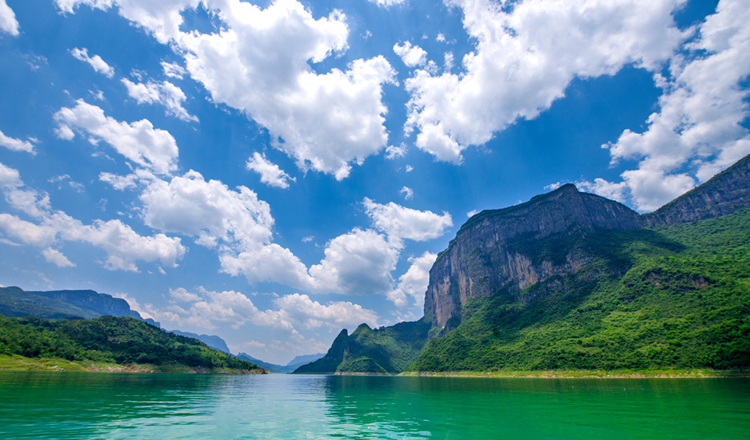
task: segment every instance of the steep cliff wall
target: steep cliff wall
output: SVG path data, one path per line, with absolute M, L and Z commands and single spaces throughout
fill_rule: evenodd
M 448 249 L 440 255 L 430 272 L 430 279 L 425 302 L 425 317 L 432 323 L 432 328 L 450 329 L 458 325 L 460 311 L 470 297 L 486 297 L 504 287 L 512 291 L 517 291 L 552 276 L 576 271 L 587 262 L 586 255 L 567 254 L 559 255 L 552 254 L 541 259 L 523 251 L 519 243 L 535 241 L 554 234 L 566 234 L 573 235 L 599 228 L 626 230 L 638 229 L 642 226 L 638 214 L 621 204 L 592 194 L 580 193 L 573 184 L 568 184 L 550 193 L 535 197 L 526 203 L 505 209 L 484 211 L 471 218 L 460 230 Z
M 731 167 L 719 174 L 700 186 L 683 195 L 652 213 L 641 216 L 647 226 L 665 226 L 680 223 L 687 223 L 722 216 L 750 206 L 750 155 L 739 161 Z
M 474 216 L 463 225 L 447 249 L 438 258 L 430 272 L 430 280 L 425 299 L 425 318 L 432 326 L 431 336 L 438 334 L 434 329 L 442 329 L 444 333 L 456 327 L 461 322 L 460 313 L 469 298 L 484 298 L 502 289 L 512 292 L 520 290 L 556 275 L 574 273 L 590 262 L 589 254 L 575 251 L 575 246 L 565 244 L 580 242 L 587 232 L 599 229 L 628 230 L 693 222 L 723 216 L 744 208 L 750 208 L 750 155 L 746 157 L 705 183 L 652 213 L 641 216 L 624 205 L 595 195 L 578 192 L 574 185 L 569 184 L 549 193 L 535 197 L 526 203 L 505 209 L 484 211 Z M 553 236 L 551 248 L 540 253 L 538 248 L 545 238 Z

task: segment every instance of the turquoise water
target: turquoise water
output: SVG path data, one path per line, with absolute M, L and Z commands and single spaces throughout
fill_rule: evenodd
M 416 439 L 660 439 L 750 439 L 750 379 L 621 379 L 498 379 L 272 375 L 268 376 L 111 374 L 71 373 L 0 373 L 0 438 L 109 439 L 171 439 L 194 438 L 219 439 L 309 439 L 329 438 Z

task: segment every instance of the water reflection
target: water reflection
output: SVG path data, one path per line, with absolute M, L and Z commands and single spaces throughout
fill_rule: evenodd
M 144 438 L 177 439 L 183 438 L 242 439 L 398 438 L 403 439 L 581 439 L 722 439 L 745 438 L 750 430 L 750 380 L 600 380 L 420 378 L 371 376 L 226 376 L 46 373 L 0 373 L 0 438 Z

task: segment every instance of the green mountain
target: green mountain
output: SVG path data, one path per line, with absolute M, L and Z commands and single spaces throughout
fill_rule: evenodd
M 601 230 L 578 235 L 574 241 L 554 234 L 538 242 L 539 249 L 553 248 L 565 255 L 574 253 L 586 256 L 589 263 L 574 272 L 553 276 L 518 291 L 505 287 L 486 297 L 469 299 L 462 309 L 461 322 L 455 329 L 431 341 L 409 371 L 487 371 L 506 370 L 704 368 L 723 370 L 750 367 L 750 208 L 733 214 L 693 224 L 674 225 L 663 229 L 631 231 Z M 541 252 L 529 256 L 539 259 Z
M 428 327 L 427 342 L 410 366 L 391 362 L 391 370 L 382 366 L 401 354 L 398 349 L 378 351 L 383 356 L 374 362 L 373 347 L 396 347 L 404 342 L 396 331 L 389 342 L 378 345 L 391 328 L 340 334 L 324 359 L 306 367 L 315 372 L 384 372 L 415 371 L 479 371 L 561 369 L 699 368 L 730 369 L 750 366 L 750 248 L 750 155 L 717 176 L 651 214 L 640 215 L 621 204 L 595 195 L 582 193 L 570 184 L 514 207 L 480 212 L 468 220 L 433 265 L 425 298 L 425 316 L 417 324 Z M 425 340 L 411 339 L 412 347 L 419 347 Z
M 101 365 L 140 365 L 156 371 L 185 372 L 223 372 L 264 373 L 263 369 L 251 363 L 237 359 L 226 353 L 210 348 L 200 341 L 170 333 L 133 318 L 107 316 L 91 319 L 46 319 L 34 317 L 12 318 L 0 316 L 0 355 L 11 361 L 20 356 L 33 359 L 59 359 L 69 361 L 85 368 L 96 369 Z
M 399 373 L 416 360 L 425 345 L 430 325 L 421 319 L 416 322 L 403 322 L 390 327 L 385 327 L 373 330 L 365 324 L 361 324 L 350 336 L 345 328 L 341 331 L 324 357 L 316 361 L 297 368 L 293 373 L 320 373 L 363 372 L 388 374 Z
M 143 319 L 138 312 L 131 310 L 127 302 L 120 298 L 115 298 L 110 295 L 89 290 L 31 291 L 25 291 L 18 287 L 1 287 L 0 292 L 0 315 L 12 317 L 21 317 L 32 316 L 51 319 L 68 318 L 92 318 L 104 316 L 119 316 L 130 317 L 142 320 L 158 328 L 160 324 L 150 319 Z

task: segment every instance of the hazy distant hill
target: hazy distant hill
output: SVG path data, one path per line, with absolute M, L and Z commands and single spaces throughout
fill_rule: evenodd
M 651 214 L 641 216 L 618 202 L 580 192 L 570 184 L 511 208 L 484 211 L 470 218 L 431 268 L 422 322 L 430 329 L 421 342 L 429 341 L 409 369 L 417 371 L 653 368 L 658 367 L 699 367 L 720 369 L 750 367 L 750 155 L 721 174 Z M 298 371 L 337 372 L 397 372 L 404 369 L 393 362 L 402 350 L 393 348 L 404 342 L 398 332 L 391 332 L 389 343 L 381 343 L 390 328 L 374 330 L 360 326 L 351 336 L 342 331 L 324 358 Z M 411 339 L 412 346 L 418 346 L 419 339 Z M 383 367 L 390 362 L 394 369 Z
M 290 361 L 290 362 L 285 366 L 293 371 L 297 368 L 301 366 L 315 361 L 325 356 L 325 353 L 317 353 L 319 354 L 303 355 L 297 356 Z
M 219 336 L 213 335 L 198 334 L 176 330 L 169 330 L 169 332 L 182 336 L 191 338 L 196 339 L 204 343 L 208 346 L 226 353 L 231 353 L 225 341 L 221 338 Z
M 269 363 L 253 357 L 245 353 L 239 353 L 236 357 L 256 364 L 274 373 L 291 373 L 301 366 L 302 366 L 321 358 L 325 354 L 304 355 L 296 357 L 285 366 Z
M 89 318 L 105 316 L 132 317 L 148 323 L 159 328 L 159 324 L 151 319 L 143 319 L 138 312 L 131 310 L 128 303 L 123 299 L 90 290 L 29 291 L 25 291 L 18 287 L 0 288 L 0 314 L 12 317 L 18 317 L 33 316 L 43 318 L 70 318 L 74 317 Z

